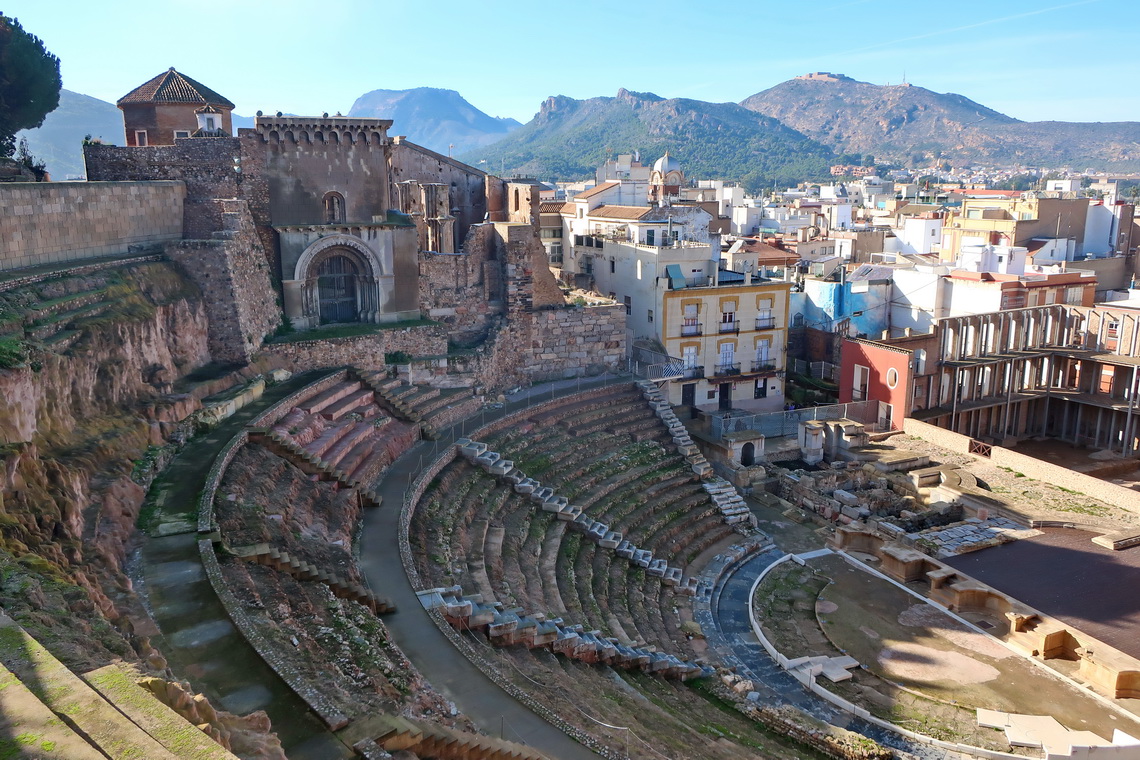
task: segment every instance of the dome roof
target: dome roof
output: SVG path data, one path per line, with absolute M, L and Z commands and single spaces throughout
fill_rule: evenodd
M 681 171 L 679 162 L 667 152 L 663 156 L 656 161 L 653 166 L 653 170 L 665 174 L 674 171 Z

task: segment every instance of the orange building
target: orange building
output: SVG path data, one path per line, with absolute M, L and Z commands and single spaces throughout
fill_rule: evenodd
M 176 138 L 196 136 L 206 137 L 233 136 L 231 113 L 235 105 L 216 92 L 171 68 L 136 88 L 118 100 L 117 105 L 124 113 L 126 146 L 142 147 L 161 145 L 173 145 Z

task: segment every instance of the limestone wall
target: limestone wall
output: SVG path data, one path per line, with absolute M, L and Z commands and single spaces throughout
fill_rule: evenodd
M 223 230 L 209 240 L 180 241 L 168 245 L 166 253 L 170 259 L 178 263 L 203 292 L 210 319 L 209 339 L 211 354 L 216 361 L 246 363 L 261 346 L 264 338 L 280 324 L 282 317 L 270 276 L 269 265 L 245 202 L 238 200 L 221 201 Z
M 585 373 L 618 368 L 623 364 L 626 354 L 626 317 L 623 305 L 551 309 L 533 312 L 532 340 L 529 346 L 522 346 L 523 359 L 520 370 L 530 381 L 537 381 L 579 376 Z
M 1140 504 L 1135 491 L 1097 478 L 998 446 L 991 446 L 989 459 L 997 466 L 1011 469 L 1028 477 L 1081 493 L 1131 512 L 1140 513 Z M 950 450 L 962 453 L 969 453 L 970 438 L 911 418 L 905 418 L 903 427 L 904 432 Z
M 441 326 L 428 325 L 415 327 L 386 329 L 369 335 L 354 337 L 266 344 L 262 348 L 262 354 L 278 360 L 275 364 L 295 371 L 327 367 L 352 366 L 367 370 L 381 370 L 386 367 L 385 354 L 400 351 L 412 356 L 425 355 L 442 355 L 447 353 L 447 338 L 445 330 Z
M 132 247 L 155 245 L 182 237 L 183 204 L 187 191 L 180 182 L 132 182 L 128 183 L 76 182 L 72 183 L 7 183 L 0 185 L 0 270 L 23 268 L 127 253 Z

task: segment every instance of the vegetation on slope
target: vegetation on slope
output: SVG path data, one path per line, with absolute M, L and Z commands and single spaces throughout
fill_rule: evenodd
M 600 97 L 582 101 L 562 96 L 548 98 L 535 118 L 499 142 L 463 157 L 491 172 L 522 173 L 545 179 L 579 179 L 592 176 L 596 167 L 615 154 L 639 151 L 647 164 L 667 151 L 679 160 L 688 178 L 720 178 L 739 181 L 752 191 L 774 184 L 792 183 L 825 175 L 834 155 L 829 149 L 771 118 L 754 113 L 735 104 L 714 104 L 684 99 L 664 99 L 650 93 L 634 93 L 622 89 L 614 98 Z

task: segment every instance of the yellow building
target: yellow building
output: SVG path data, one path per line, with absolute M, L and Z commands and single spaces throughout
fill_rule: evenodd
M 683 376 L 672 379 L 667 388 L 670 403 L 709 410 L 734 408 L 755 411 L 769 411 L 783 409 L 790 283 L 768 280 L 734 272 L 721 271 L 713 283 L 695 284 L 681 276 L 679 269 L 669 272 L 669 286 L 662 293 L 659 333 L 668 355 L 683 359 Z

